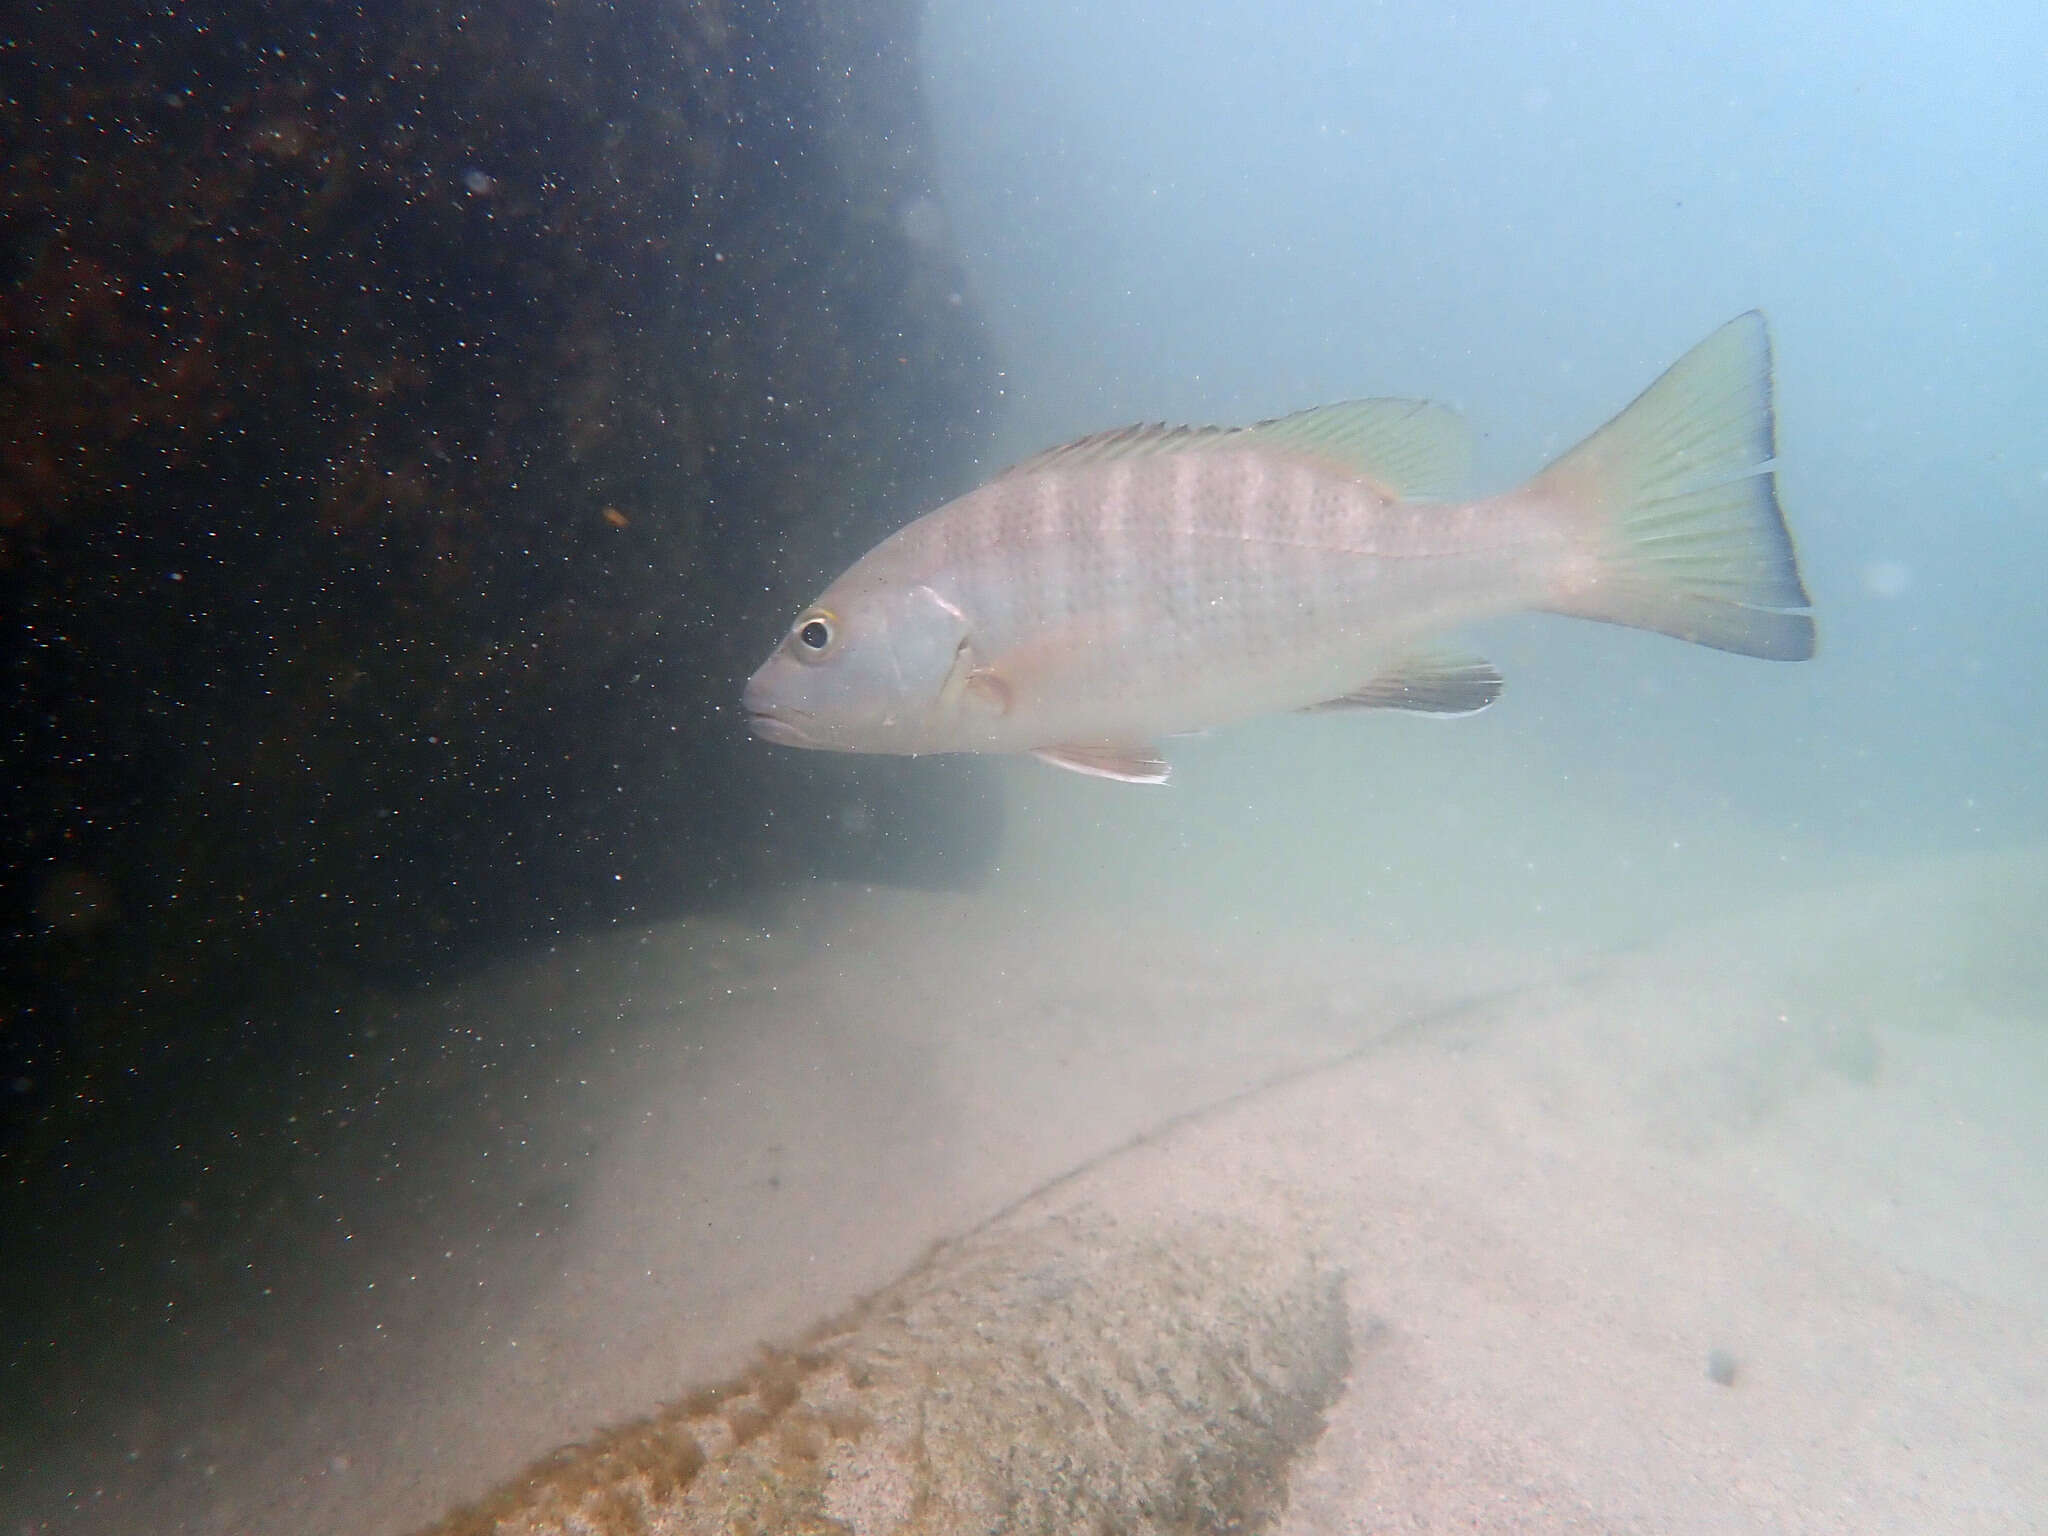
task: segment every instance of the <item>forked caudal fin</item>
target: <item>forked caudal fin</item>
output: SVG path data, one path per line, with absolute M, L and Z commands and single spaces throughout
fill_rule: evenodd
M 1655 631 L 1731 652 L 1778 660 L 1804 660 L 1815 652 L 1815 630 L 1792 542 L 1777 503 L 1772 465 L 1775 457 L 1770 342 L 1764 317 L 1754 310 L 1727 324 L 1678 361 L 1623 412 L 1540 474 L 1523 493 L 1563 513 L 1582 540 L 1546 607 L 1560 613 Z

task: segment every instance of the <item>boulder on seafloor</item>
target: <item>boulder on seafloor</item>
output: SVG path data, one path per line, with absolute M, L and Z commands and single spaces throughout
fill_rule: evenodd
M 971 1532 L 1223 1533 L 1259 1531 L 1284 1507 L 1289 1466 L 1317 1438 L 1349 1366 L 1349 1332 L 1340 1276 L 1310 1254 L 1246 1224 L 1219 1220 L 1150 1229 L 1072 1217 L 985 1232 L 939 1249 L 923 1266 L 786 1352 L 768 1353 L 747 1374 L 540 1461 L 481 1501 L 450 1514 L 425 1536 L 604 1536 L 743 1532 L 919 1536 Z

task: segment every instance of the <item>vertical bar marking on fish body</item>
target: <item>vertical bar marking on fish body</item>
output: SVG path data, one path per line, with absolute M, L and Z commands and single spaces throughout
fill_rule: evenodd
M 1391 500 L 1365 481 L 1295 454 L 1215 448 L 1073 469 L 1058 467 L 985 488 L 933 514 L 965 609 L 977 616 L 975 649 L 1013 692 L 1010 717 L 987 724 L 982 739 L 1000 751 L 1010 742 L 1091 739 L 1113 733 L 1165 734 L 1318 703 L 1359 685 L 1420 632 L 1529 604 L 1546 589 L 1534 552 L 1562 548 L 1562 535 L 1504 537 L 1494 503 L 1418 505 Z M 1011 508 L 1019 499 L 1058 509 L 1058 516 L 1031 518 L 1026 536 Z M 974 536 L 984 525 L 1003 531 L 991 539 Z

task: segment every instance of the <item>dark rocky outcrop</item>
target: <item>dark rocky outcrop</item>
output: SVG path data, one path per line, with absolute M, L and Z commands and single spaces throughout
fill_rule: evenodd
M 410 976 L 481 947 L 734 895 L 797 868 L 930 882 L 970 878 L 991 816 L 969 777 L 902 763 L 887 773 L 748 743 L 733 708 L 739 682 L 820 577 L 965 475 L 989 381 L 928 178 L 912 50 L 916 8 L 900 0 L 622 0 L 602 5 L 201 0 L 176 6 L 48 3 L 19 8 L 0 52 L 0 595 L 6 782 L 0 824 L 5 943 L 0 1039 L 13 1132 L 254 1049 L 273 1050 L 286 1003 L 326 984 Z

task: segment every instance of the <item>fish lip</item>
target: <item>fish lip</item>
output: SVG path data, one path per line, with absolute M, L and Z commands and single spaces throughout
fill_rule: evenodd
M 808 712 L 784 706 L 747 705 L 748 726 L 755 737 L 776 744 L 799 746 L 813 745 L 802 726 L 800 717 L 806 717 Z

